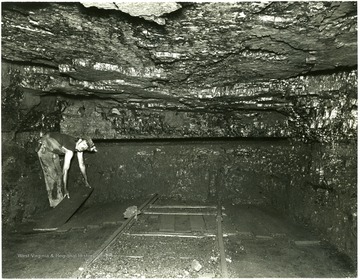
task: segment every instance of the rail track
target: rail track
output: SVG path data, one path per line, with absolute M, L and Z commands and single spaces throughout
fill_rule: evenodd
M 107 252 L 114 246 L 119 238 L 128 236 L 134 238 L 141 237 L 146 247 L 147 239 L 150 242 L 149 238 L 155 238 L 159 240 L 170 237 L 183 239 L 185 243 L 194 238 L 202 239 L 211 238 L 216 241 L 217 253 L 220 260 L 216 257 L 216 262 L 222 278 L 227 278 L 228 274 L 222 228 L 223 208 L 220 204 L 216 205 L 158 205 L 154 203 L 159 199 L 159 195 L 154 194 L 137 209 L 143 213 L 139 218 L 135 215 L 129 218 L 116 229 L 103 243 L 73 274 L 73 278 L 83 278 L 91 268 L 98 260 L 107 256 Z M 134 255 L 129 255 L 125 258 L 139 260 L 145 257 Z M 100 271 L 102 266 L 99 266 Z M 151 253 L 156 254 L 156 252 Z

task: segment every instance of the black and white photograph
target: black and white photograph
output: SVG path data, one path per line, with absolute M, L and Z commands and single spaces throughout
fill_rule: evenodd
M 158 1 L 89 2 L 1 1 L 1 176 L 2 278 L 139 279 L 339 278 L 357 278 L 358 274 L 358 169 L 358 2 L 352 1 Z

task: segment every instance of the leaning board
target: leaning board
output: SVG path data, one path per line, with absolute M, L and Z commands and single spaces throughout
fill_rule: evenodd
M 89 197 L 93 191 L 93 188 L 88 188 L 82 187 L 75 190 L 70 193 L 71 199 L 65 198 L 54 208 L 45 213 L 39 219 L 33 229 L 35 231 L 52 231 L 56 230 L 70 219 L 82 205 Z

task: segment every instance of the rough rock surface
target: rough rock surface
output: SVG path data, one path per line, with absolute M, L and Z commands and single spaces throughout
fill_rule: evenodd
M 78 94 L 109 93 L 121 96 L 122 93 L 176 97 L 180 97 L 187 93 L 192 97 L 199 90 L 212 90 L 250 81 L 267 81 L 271 79 L 283 79 L 325 70 L 332 70 L 342 68 L 355 68 L 357 63 L 357 48 L 356 33 L 357 25 L 356 2 L 276 2 L 264 3 L 240 2 L 238 3 L 198 3 L 182 4 L 183 8 L 173 15 L 168 15 L 168 23 L 162 27 L 136 21 L 120 13 L 112 12 L 107 13 L 85 9 L 76 4 L 33 3 L 25 5 L 11 4 L 4 5 L 3 14 L 3 42 L 2 57 L 7 60 L 53 67 L 45 71 L 55 72 L 60 79 L 47 87 L 35 86 L 38 91 L 45 92 L 68 91 L 68 87 Z
M 346 94 L 355 96 L 357 75 L 355 71 L 357 64 L 357 2 L 302 2 L 166 3 L 141 3 L 151 7 L 148 13 L 167 20 L 163 26 L 136 18 L 144 13 L 139 10 L 139 4 L 110 2 L 105 5 L 89 3 L 76 3 L 7 3 L 3 5 L 2 20 L 2 57 L 4 61 L 18 64 L 20 84 L 26 95 L 81 96 L 102 105 L 112 100 L 112 108 L 136 111 L 159 109 L 159 116 L 172 115 L 173 111 L 206 113 L 230 111 L 256 116 L 258 111 L 273 123 L 281 122 L 280 129 L 262 133 L 258 136 L 280 135 L 286 137 L 297 133 L 316 140 L 323 138 L 329 140 L 331 131 L 324 138 L 312 131 L 329 123 L 314 123 L 313 115 L 327 115 L 331 112 L 343 121 L 350 116 L 345 130 L 354 135 L 356 98 L 338 104 L 338 96 L 343 96 L 342 90 L 346 88 Z M 122 134 L 112 128 L 109 132 L 95 133 L 96 129 L 87 123 L 88 133 L 99 138 L 148 137 L 153 122 L 158 122 L 156 115 L 145 130 L 136 135 L 121 130 Z M 73 133 L 70 125 L 77 122 L 77 117 L 69 113 L 61 128 L 65 132 Z M 117 119 L 108 121 L 107 112 L 101 112 L 102 116 L 100 122 L 107 126 L 121 127 Z M 235 132 L 231 136 L 244 136 L 253 134 L 243 132 L 235 122 Z M 339 110 L 353 108 L 350 115 L 340 117 Z M 219 133 L 202 132 L 198 135 L 192 134 L 188 136 L 218 136 Z M 129 5 L 136 5 L 129 16 L 125 13 Z M 223 129 L 222 136 L 228 136 L 229 129 Z M 329 99 L 329 104 L 323 104 L 323 97 Z M 312 110 L 324 106 L 318 114 Z M 214 116 L 221 121 L 223 115 Z M 259 123 L 256 117 L 250 122 Z M 99 117 L 91 116 L 99 123 Z M 77 108 L 68 108 L 68 113 Z M 133 116 L 135 122 L 142 121 Z M 164 134 L 171 136 L 172 130 Z
M 153 21 L 161 25 L 165 25 L 165 19 L 160 16 L 171 13 L 182 7 L 180 5 L 174 2 L 111 2 L 106 3 L 102 2 L 81 2 L 86 7 L 96 7 L 102 9 L 109 9 L 118 10 L 128 14 L 132 16 L 137 16 L 143 18 L 147 20 Z

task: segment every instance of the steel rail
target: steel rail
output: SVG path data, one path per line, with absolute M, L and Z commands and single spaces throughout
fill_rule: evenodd
M 134 221 L 135 217 L 136 216 L 133 216 L 125 221 L 121 226 L 110 235 L 106 241 L 102 244 L 98 250 L 97 250 L 82 264 L 77 271 L 73 273 L 72 278 L 81 278 L 83 273 L 94 261 L 98 259 L 103 252 L 111 245 L 112 245 L 118 235 L 123 231 Z M 158 199 L 158 194 L 154 194 L 138 208 L 141 211 L 148 205 L 154 202 Z
M 191 209 L 216 209 L 217 207 L 218 206 L 208 205 L 210 206 L 202 205 L 150 205 L 150 207 L 148 208 L 155 209 Z
M 218 243 L 220 254 L 220 261 L 222 278 L 228 278 L 228 273 L 226 259 L 224 243 L 223 239 L 222 222 L 222 208 L 220 204 L 220 202 L 217 209 L 217 215 L 216 219 L 217 223 L 217 235 Z

